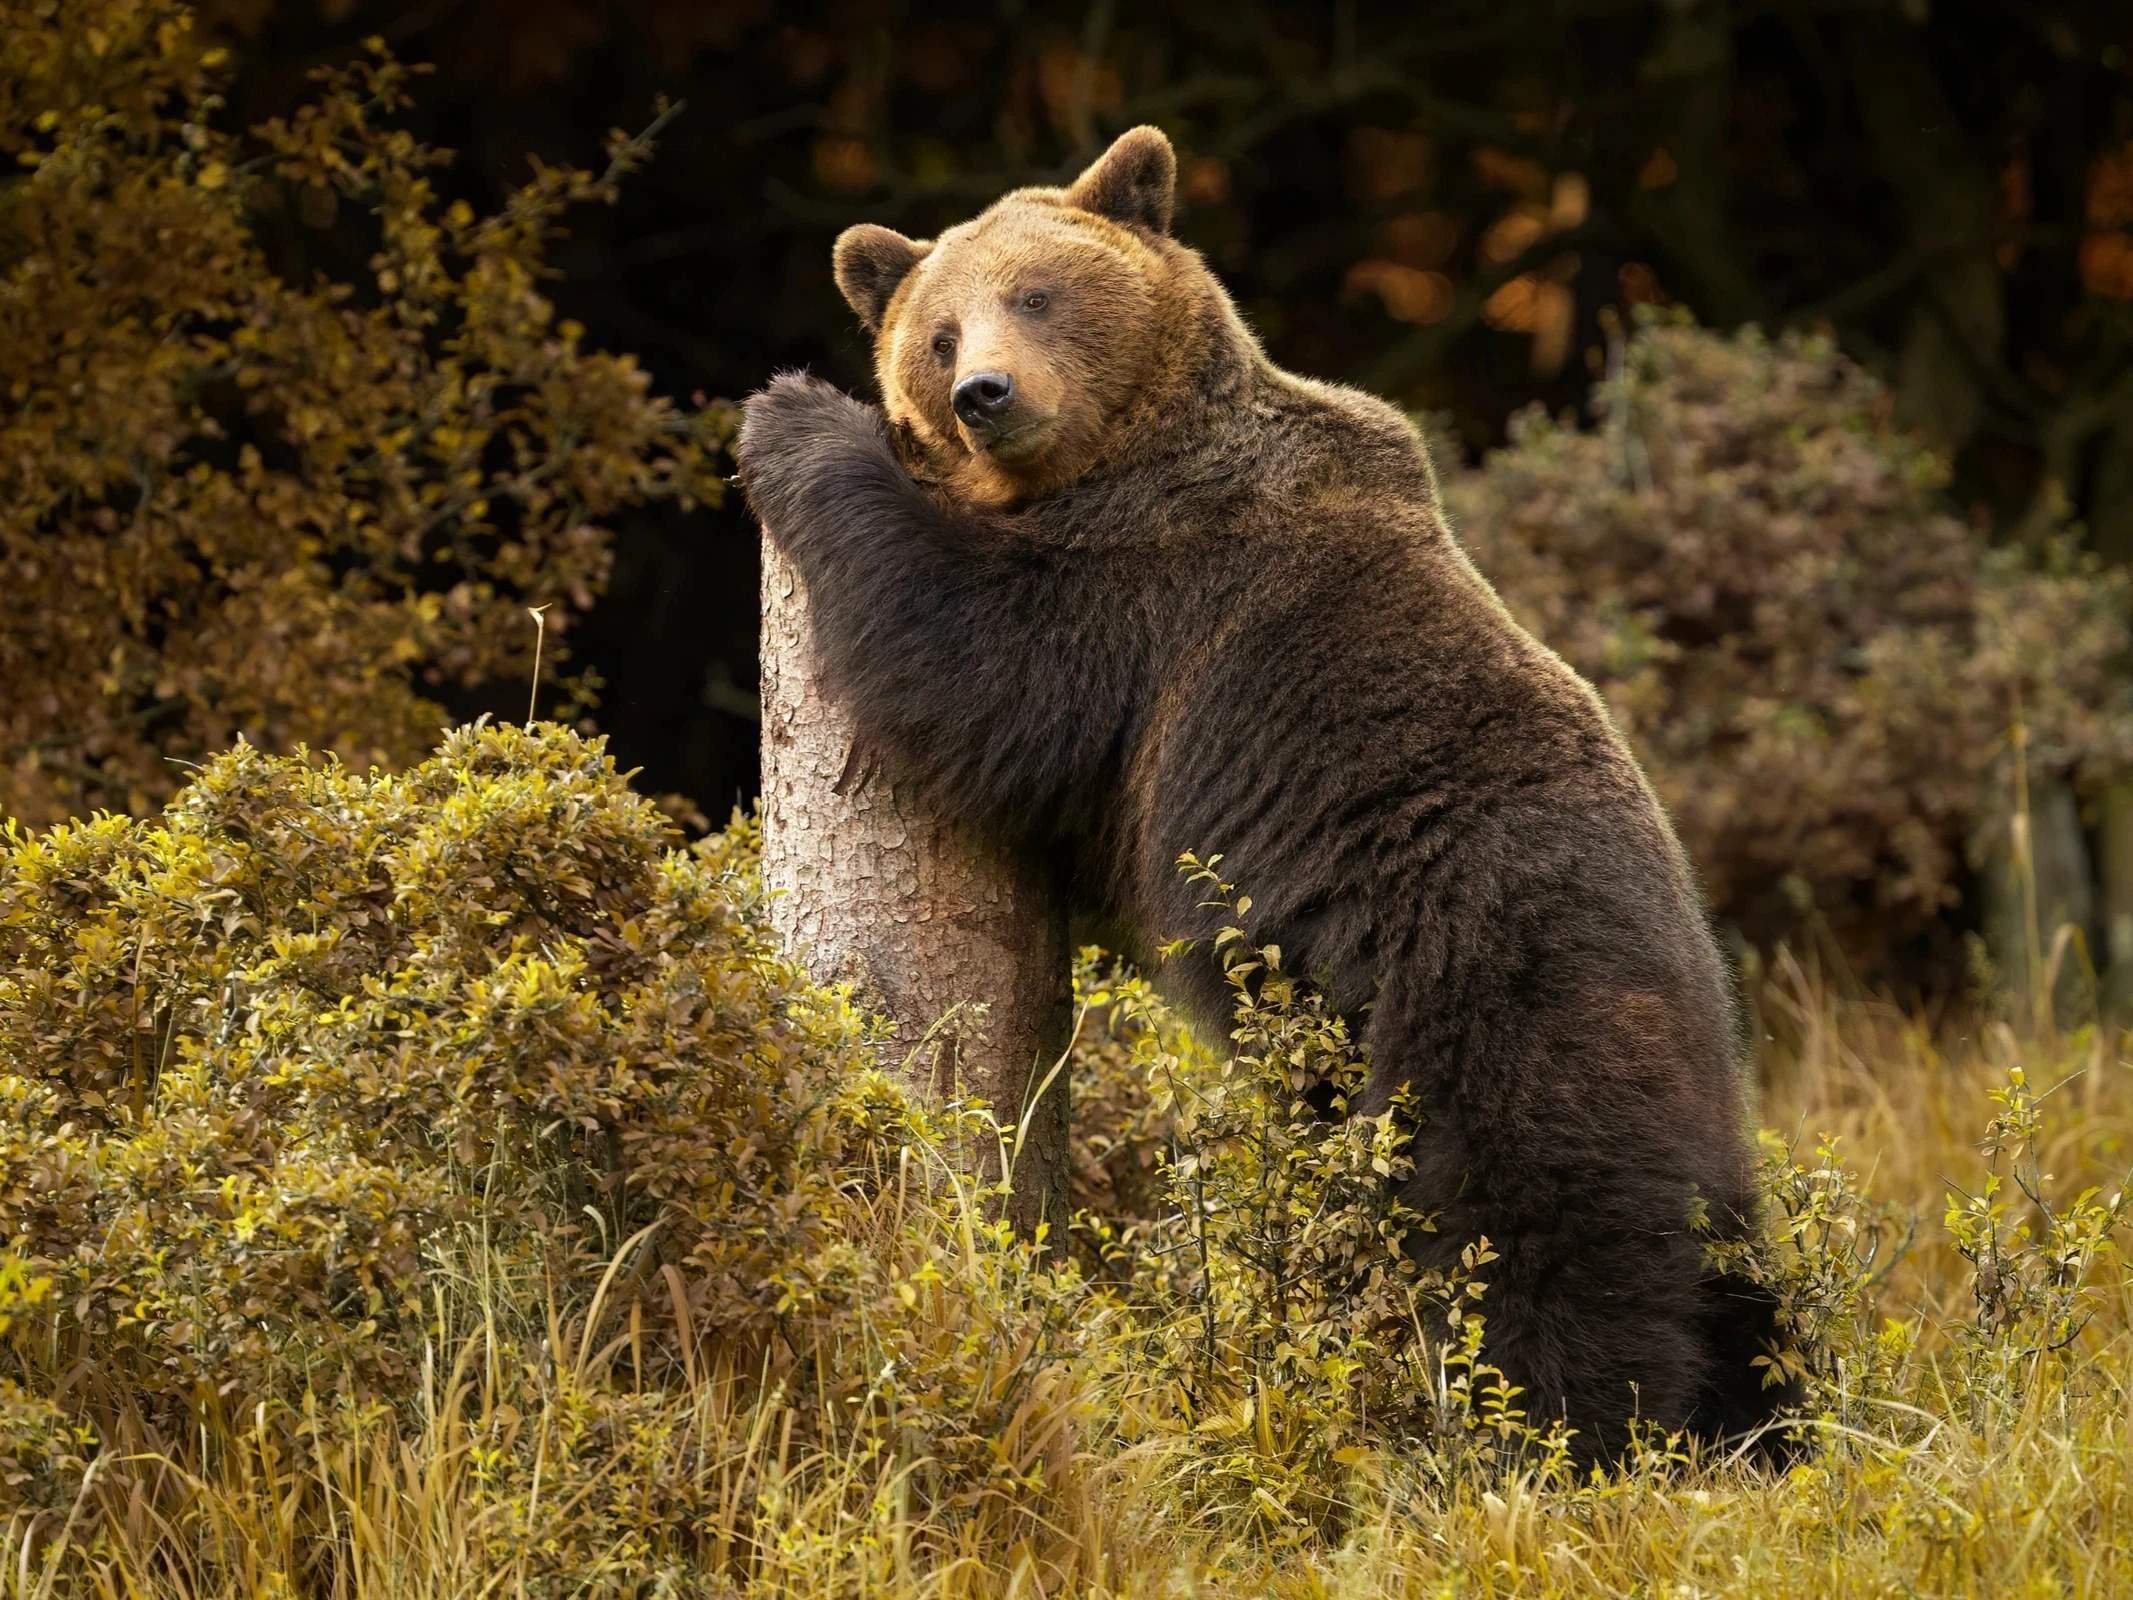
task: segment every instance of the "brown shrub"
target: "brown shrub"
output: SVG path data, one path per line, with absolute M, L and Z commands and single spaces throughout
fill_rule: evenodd
M 1893 429 L 1883 386 L 1820 337 L 1721 336 L 1653 319 L 1626 344 L 1618 374 L 1597 391 L 1589 431 L 1529 411 L 1478 471 L 1448 475 L 1444 494 L 1460 534 L 1514 611 L 1601 689 L 1676 820 L 1720 913 L 1762 945 L 1822 922 L 1867 966 L 1887 972 L 1914 940 L 1945 962 L 1947 914 L 1963 894 L 1972 839 L 2010 784 L 2002 758 L 2018 718 L 2027 728 L 2031 771 L 2091 785 L 2124 770 L 2133 755 L 2133 704 L 2127 682 L 2129 584 L 2059 541 L 2036 553 L 1996 548 L 1947 508 L 1943 464 Z

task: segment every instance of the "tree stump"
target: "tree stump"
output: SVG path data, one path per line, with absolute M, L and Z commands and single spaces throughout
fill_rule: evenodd
M 915 1087 L 935 1098 L 957 1092 L 986 1099 L 1013 1141 L 1009 1217 L 1024 1234 L 1049 1220 L 1054 1242 L 1063 1240 L 1066 1215 L 1068 1098 L 1065 1070 L 1030 1104 L 1067 1044 L 1069 1009 L 1065 921 L 1050 888 L 1028 864 L 928 811 L 857 757 L 851 720 L 816 682 L 806 590 L 767 536 L 763 543 L 761 606 L 762 868 L 774 926 L 788 949 L 819 982 L 849 982 L 864 1002 L 895 1024 L 897 1052 Z M 985 1151 L 980 1164 L 997 1176 L 998 1152 Z

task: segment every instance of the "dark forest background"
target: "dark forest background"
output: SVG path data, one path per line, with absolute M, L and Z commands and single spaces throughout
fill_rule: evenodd
M 558 301 L 600 343 L 637 352 L 665 392 L 740 398 L 780 367 L 805 366 L 864 391 L 869 351 L 829 279 L 829 243 L 847 223 L 873 219 L 921 236 L 970 214 L 1007 186 L 1067 175 L 1126 125 L 1159 122 L 1182 150 L 1181 235 L 1206 253 L 1283 365 L 1360 384 L 1446 419 L 1447 437 L 1470 456 L 1497 443 L 1521 406 L 1579 407 L 1612 319 L 1641 302 L 1678 303 L 1712 326 L 1822 324 L 1893 386 L 1903 418 L 1952 455 L 1959 505 L 2010 540 L 2072 508 L 2109 558 L 2133 555 L 2133 7 L 2055 0 L 1777 0 L 1764 4 L 1637 0 L 1455 0 L 1415 5 L 827 5 L 640 0 L 220 0 L 204 17 L 236 50 L 233 119 L 252 123 L 300 100 L 308 73 L 380 35 L 402 59 L 435 63 L 409 121 L 460 158 L 438 181 L 491 206 L 540 159 L 585 164 L 608 129 L 644 126 L 661 94 L 687 102 L 616 207 L 578 212 L 555 256 Z M 755 541 L 737 500 L 710 514 L 658 509 L 619 520 L 613 586 L 570 643 L 606 683 L 597 717 L 626 761 L 717 817 L 754 788 Z M 289 249 L 316 257 L 331 239 L 292 231 Z
M 0 0 L 0 1596 L 749 1595 L 2128 1592 L 2133 1400 L 2133 450 L 2133 0 L 1441 0 L 1433 5 L 732 3 L 661 0 Z M 1236 1049 L 1192 1037 L 1140 974 L 1093 954 L 1077 970 L 1068 1227 L 1019 1243 L 965 1157 L 1035 1152 L 1052 1119 L 904 1095 L 930 1073 L 777 935 L 753 828 L 719 826 L 757 787 L 757 533 L 728 483 L 733 402 L 797 365 L 870 393 L 869 351 L 830 278 L 831 241 L 861 219 L 925 236 L 1021 182 L 1064 179 L 1133 123 L 1162 125 L 1181 154 L 1180 234 L 1206 253 L 1280 363 L 1396 399 L 1438 440 L 1444 506 L 1507 603 L 1601 692 L 1690 851 L 1750 1002 L 1767 1243 L 1716 1242 L 1702 1317 L 1739 1292 L 1777 1305 L 1813 1457 L 1783 1475 L 1646 1430 L 1617 1476 L 1574 1469 L 1481 1340 L 1505 1286 L 1579 1287 L 1518 1257 L 1546 1232 L 1474 1240 L 1449 1278 L 1394 1258 L 1415 1217 L 1407 1117 L 1323 1119 L 1366 1070 L 1344 1022 L 1235 921 Z M 1659 1075 L 1630 1060 L 1594 1089 L 1468 1099 L 1607 1113 L 1545 1132 L 1568 1226 L 1677 1188 L 1627 1133 Z M 950 1066 L 984 1037 L 959 1003 L 927 1035 Z M 884 876 L 908 934 L 949 898 Z M 1689 1363 L 1684 1303 L 1661 1298 L 1649 1326 Z M 1651 1015 L 1630 993 L 1603 1023 L 1627 1040 Z M 1596 1292 L 1602 1345 L 1638 1308 Z

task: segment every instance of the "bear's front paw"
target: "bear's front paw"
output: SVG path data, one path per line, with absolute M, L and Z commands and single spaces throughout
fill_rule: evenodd
M 758 516 L 777 533 L 793 517 L 806 515 L 811 490 L 846 478 L 854 469 L 895 465 L 885 423 L 879 410 L 808 374 L 787 372 L 748 400 L 735 452 L 741 484 Z

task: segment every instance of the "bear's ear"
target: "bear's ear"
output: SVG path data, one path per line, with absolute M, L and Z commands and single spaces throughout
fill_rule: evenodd
M 1121 135 L 1096 162 L 1084 171 L 1066 192 L 1067 203 L 1120 223 L 1141 227 L 1159 234 L 1169 232 L 1174 206 L 1177 164 L 1173 148 L 1165 133 L 1153 126 L 1141 125 Z
M 928 247 L 886 227 L 861 223 L 840 234 L 833 249 L 833 273 L 839 289 L 869 333 L 878 331 L 889 302 L 902 280 L 927 252 Z

